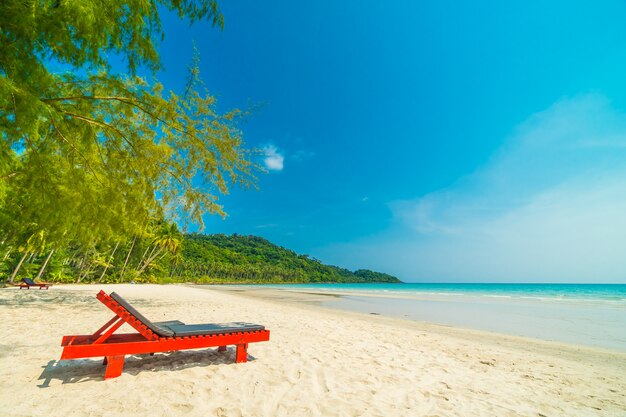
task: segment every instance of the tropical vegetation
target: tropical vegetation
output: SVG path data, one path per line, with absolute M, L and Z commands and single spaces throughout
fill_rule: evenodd
M 349 282 L 400 282 L 397 278 L 387 274 L 361 269 L 353 272 L 347 269 L 323 264 L 318 260 L 305 254 L 300 255 L 293 251 L 276 245 L 261 237 L 252 236 L 213 234 L 215 235 L 190 234 L 185 236 L 181 259 L 171 267 L 170 276 L 176 279 L 192 279 L 197 277 L 201 280 L 212 282 L 226 281 L 231 282 L 270 283 Z
M 128 241 L 98 246 L 86 252 L 79 247 L 65 247 L 55 252 L 35 251 L 25 258 L 18 253 L 5 255 L 0 268 L 0 279 L 16 281 L 23 277 L 34 277 L 53 282 L 76 283 L 109 283 L 132 282 L 170 283 L 177 282 L 210 283 L 299 283 L 332 282 L 399 282 L 397 278 L 387 274 L 361 269 L 353 272 L 347 269 L 323 264 L 316 259 L 273 244 L 267 240 L 256 236 L 230 235 L 181 234 L 173 224 L 162 223 L 153 225 L 152 233 L 138 236 Z
M 124 248 L 130 255 L 137 245 L 146 245 L 147 252 L 139 268 L 142 273 L 160 257 L 174 250 L 172 241 L 162 240 L 177 225 L 202 224 L 202 216 L 208 213 L 225 214 L 217 198 L 234 184 L 248 186 L 254 182 L 251 151 L 245 147 L 238 122 L 246 113 L 239 110 L 219 111 L 215 100 L 202 85 L 197 55 L 190 64 L 184 91 L 168 91 L 154 78 L 161 66 L 156 47 L 163 35 L 159 14 L 167 9 L 190 21 L 207 20 L 217 27 L 223 27 L 223 19 L 215 0 L 154 0 L 3 0 L 0 4 L 0 248 L 4 268 L 15 258 L 17 262 L 8 279 L 14 280 L 22 267 L 32 267 L 36 258 L 44 254 L 42 273 L 48 263 L 67 262 L 77 267 L 78 280 L 84 279 Z M 111 64 L 112 60 L 126 62 L 126 69 Z

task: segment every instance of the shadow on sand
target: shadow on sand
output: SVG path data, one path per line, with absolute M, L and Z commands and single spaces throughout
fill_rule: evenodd
M 158 353 L 153 356 L 149 355 L 127 355 L 125 359 L 123 374 L 137 375 L 142 372 L 171 372 L 194 367 L 204 367 L 214 365 L 224 365 L 235 364 L 235 347 L 230 347 L 224 352 L 219 352 L 215 349 L 207 349 L 191 351 L 181 351 Z M 105 367 L 102 359 L 76 359 L 72 360 L 52 360 L 47 363 L 38 379 L 41 383 L 36 386 L 40 388 L 49 388 L 51 380 L 58 380 L 65 384 L 92 381 L 104 381 L 104 375 Z M 252 356 L 248 355 L 248 362 L 256 359 Z

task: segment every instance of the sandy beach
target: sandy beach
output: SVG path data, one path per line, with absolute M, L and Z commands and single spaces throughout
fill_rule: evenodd
M 316 305 L 316 295 L 302 294 L 285 297 L 278 292 L 196 287 L 177 285 L 85 285 L 77 286 L 53 286 L 49 291 L 0 289 L 0 404 L 6 416 L 321 416 L 626 416 L 626 353 L 547 342 L 365 314 L 326 309 Z M 122 377 L 104 381 L 101 359 L 59 361 L 62 335 L 91 333 L 112 317 L 110 312 L 94 298 L 99 289 L 118 292 L 154 321 L 177 319 L 189 323 L 247 321 L 265 325 L 271 332 L 270 342 L 250 344 L 248 363 L 234 364 L 234 347 L 222 354 L 213 349 L 127 357 Z

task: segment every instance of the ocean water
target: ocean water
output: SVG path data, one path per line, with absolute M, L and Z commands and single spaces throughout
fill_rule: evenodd
M 307 284 L 275 285 L 269 286 L 279 290 L 334 295 L 321 304 L 327 307 L 393 316 L 402 318 L 483 330 L 560 342 L 626 351 L 626 284 L 473 284 L 413 283 L 407 284 Z

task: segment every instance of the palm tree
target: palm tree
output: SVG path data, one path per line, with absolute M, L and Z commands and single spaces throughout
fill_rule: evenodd
M 32 233 L 28 238 L 25 245 L 20 246 L 18 250 L 23 253 L 22 257 L 15 268 L 9 279 L 9 283 L 13 283 L 24 261 L 29 254 L 35 254 L 33 253 L 44 251 L 46 246 L 46 238 L 44 230 L 40 229 Z M 37 226 L 33 224 L 32 226 Z
M 179 231 L 175 223 L 173 223 L 160 227 L 157 231 L 157 233 L 152 242 L 154 246 L 150 254 L 145 260 L 140 268 L 137 272 L 138 277 L 158 256 L 162 254 L 161 258 L 167 254 L 175 254 L 179 251 L 182 241 L 182 235 Z

